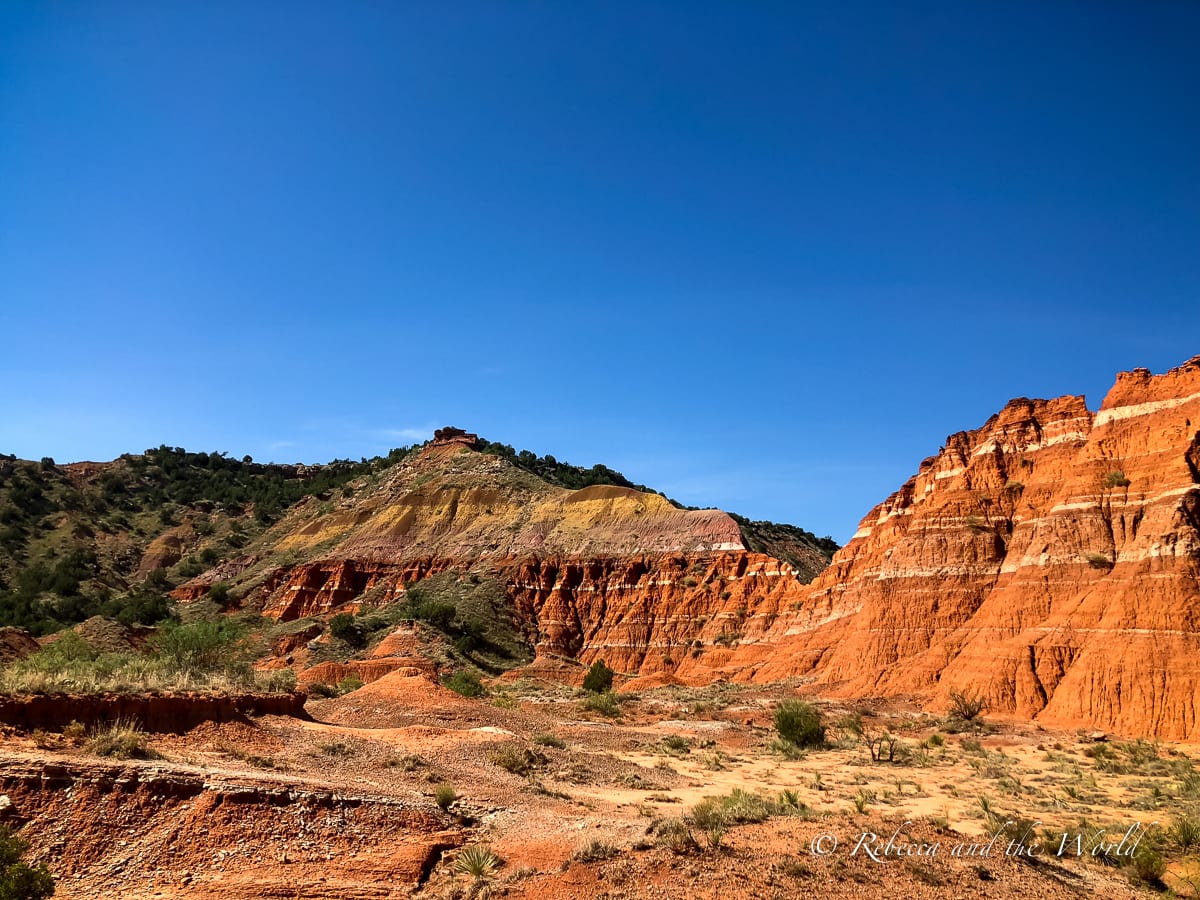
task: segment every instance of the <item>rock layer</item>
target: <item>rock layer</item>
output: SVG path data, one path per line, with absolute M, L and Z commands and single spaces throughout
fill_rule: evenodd
M 936 707 L 954 690 L 983 694 L 992 710 L 1068 725 L 1097 726 L 1132 733 L 1188 740 L 1200 735 L 1200 368 L 1200 356 L 1160 377 L 1143 370 L 1122 374 L 1094 417 L 1080 397 L 1013 401 L 978 430 L 951 435 L 938 455 L 925 461 L 911 480 L 864 518 L 857 534 L 807 591 L 798 611 L 784 616 L 763 639 L 773 650 L 761 661 L 745 658 L 743 676 L 759 680 L 809 673 L 842 695 L 917 693 L 929 696 Z

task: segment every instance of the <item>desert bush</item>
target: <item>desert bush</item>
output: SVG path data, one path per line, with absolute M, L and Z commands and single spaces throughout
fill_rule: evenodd
M 676 734 L 672 734 L 663 738 L 660 743 L 664 751 L 672 755 L 682 755 L 690 753 L 692 741 L 684 736 Z
M 1104 479 L 1104 485 L 1106 488 L 1127 487 L 1132 483 L 1125 475 L 1123 471 L 1112 471 L 1107 474 Z
M 1084 559 L 1092 568 L 1108 570 L 1113 568 L 1115 564 L 1113 560 L 1106 554 L 1094 552 L 1089 552 L 1084 554 Z
M 227 617 L 216 621 L 204 621 L 183 625 L 169 624 L 161 628 L 152 640 L 153 646 L 164 659 L 183 671 L 206 672 L 232 668 L 234 664 L 245 661 L 248 656 L 248 649 L 245 645 L 246 629 Z
M 774 721 L 776 730 L 780 738 L 799 747 L 817 747 L 824 743 L 825 729 L 819 712 L 813 705 L 803 701 L 793 699 L 782 702 L 775 712 Z
M 852 799 L 853 805 L 857 813 L 864 813 L 870 803 L 876 799 L 875 793 L 864 789 L 860 789 Z
M 390 757 L 382 764 L 387 768 L 394 768 L 404 772 L 412 772 L 426 764 L 420 756 L 413 754 L 405 754 L 403 755 Z
M 589 843 L 575 851 L 572 858 L 583 863 L 603 861 L 612 858 L 620 853 L 618 848 L 597 838 L 593 838 Z
M 446 811 L 454 803 L 458 796 L 455 790 L 451 785 L 443 783 L 437 786 L 434 793 L 434 799 L 436 804 L 441 810 Z
M 698 849 L 698 845 L 688 825 L 681 818 L 668 818 L 657 823 L 654 827 L 655 842 L 657 846 L 662 847 L 680 855 L 686 854 Z
M 331 618 L 329 622 L 329 632 L 335 638 L 344 642 L 353 648 L 361 648 L 367 644 L 367 630 L 362 624 L 356 621 L 353 615 L 345 613 L 339 613 Z
M 904 763 L 911 758 L 911 751 L 903 741 L 887 732 L 868 737 L 866 742 L 872 762 Z
M 1200 818 L 1184 813 L 1179 813 L 1171 823 L 1168 832 L 1170 838 L 1182 852 L 1186 853 L 1194 847 L 1200 846 Z
M 582 706 L 585 710 L 598 713 L 608 717 L 617 717 L 621 715 L 621 711 L 618 699 L 614 693 L 610 691 L 588 694 L 582 702 Z
M 984 698 L 977 694 L 969 694 L 957 691 L 951 691 L 949 696 L 950 702 L 950 712 L 953 717 L 965 723 L 974 723 L 984 710 L 986 705 Z
M 128 719 L 119 719 L 109 723 L 99 725 L 93 730 L 89 741 L 85 746 L 85 751 L 94 755 L 122 759 L 151 759 L 160 758 L 158 754 L 146 745 L 146 736 L 137 721 Z
M 536 769 L 548 762 L 547 758 L 539 752 L 513 744 L 506 744 L 493 753 L 490 757 L 490 761 L 494 764 L 513 774 L 524 777 L 530 774 Z
M 562 739 L 551 733 L 537 734 L 533 739 L 533 742 L 541 746 L 552 747 L 558 749 L 565 749 L 567 745 Z
M 478 698 L 486 695 L 486 690 L 482 683 L 478 673 L 470 669 L 460 669 L 442 679 L 443 686 L 465 697 L 472 698 Z
M 337 684 L 337 695 L 339 696 L 347 694 L 362 688 L 364 684 L 360 677 L 352 673 L 348 675 Z
M 606 665 L 603 660 L 597 660 L 589 669 L 583 680 L 583 689 L 591 693 L 603 693 L 611 690 L 615 672 Z
M 41 900 L 55 894 L 54 878 L 44 864 L 31 866 L 21 860 L 29 846 L 5 825 L 0 825 L 0 900 Z
M 1144 844 L 1137 848 L 1129 864 L 1133 880 L 1155 887 L 1162 886 L 1162 878 L 1166 871 L 1166 863 L 1161 853 L 1152 846 Z
M 289 693 L 295 690 L 297 685 L 297 677 L 295 671 L 289 667 L 284 669 L 274 670 L 259 675 L 257 680 L 260 688 L 268 692 L 277 693 Z

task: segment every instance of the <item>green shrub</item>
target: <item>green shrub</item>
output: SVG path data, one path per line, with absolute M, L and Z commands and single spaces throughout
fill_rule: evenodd
M 819 711 L 812 705 L 804 701 L 792 699 L 783 701 L 776 711 L 774 718 L 775 729 L 781 738 L 799 747 L 816 747 L 824 743 L 825 731 Z
M 1104 484 L 1105 488 L 1128 487 L 1131 483 L 1122 471 L 1112 471 L 1105 476 Z
M 336 690 L 339 696 L 347 694 L 362 688 L 364 684 L 360 677 L 353 673 L 348 675 L 338 683 Z
M 606 665 L 603 660 L 597 660 L 589 669 L 583 680 L 583 689 L 591 693 L 603 693 L 611 690 L 615 672 Z
M 434 796 L 435 802 L 441 810 L 447 811 L 457 798 L 457 794 L 455 790 L 451 785 L 443 783 L 438 785 L 435 791 Z
M 330 618 L 329 625 L 329 631 L 334 638 L 342 641 L 352 647 L 360 648 L 366 645 L 367 641 L 366 629 L 356 621 L 353 615 L 345 613 L 339 613 Z
M 1169 829 L 1169 836 L 1179 849 L 1185 853 L 1189 852 L 1194 847 L 1200 846 L 1200 818 L 1183 813 L 1176 816 Z
M 261 689 L 273 693 L 290 693 L 296 690 L 297 678 L 295 671 L 290 668 L 271 671 L 260 676 L 258 682 Z
M 53 877 L 44 864 L 31 866 L 21 860 L 29 846 L 6 825 L 0 825 L 0 900 L 40 900 L 54 895 L 55 887 Z
M 224 618 L 214 622 L 203 621 L 185 625 L 169 625 L 162 627 L 152 640 L 153 647 L 168 661 L 183 670 L 201 672 L 232 668 L 234 664 L 246 661 L 245 628 L 230 619 Z
M 210 588 L 208 592 L 208 598 L 220 606 L 225 606 L 229 600 L 230 585 L 223 583 L 215 583 Z
M 565 749 L 567 745 L 562 739 L 551 733 L 544 733 L 534 736 L 533 742 L 541 746 L 552 747 L 558 749 Z
M 465 697 L 472 698 L 482 697 L 486 694 L 486 690 L 481 681 L 478 673 L 469 669 L 461 669 L 450 675 L 442 678 L 442 684 L 449 689 Z
M 502 864 L 502 860 L 491 850 L 487 847 L 482 845 L 475 845 L 464 849 L 456 857 L 452 866 L 454 872 L 470 876 L 477 882 L 483 881 L 490 877 Z
M 1166 863 L 1161 853 L 1149 845 L 1143 845 L 1138 847 L 1130 863 L 1134 880 L 1155 887 L 1161 885 L 1163 876 L 1166 871 Z
M 654 828 L 655 838 L 657 846 L 665 848 L 676 854 L 683 855 L 698 849 L 698 845 L 687 823 L 678 818 L 669 818 L 658 823 Z
M 589 693 L 582 702 L 582 706 L 585 710 L 598 713 L 607 717 L 614 718 L 621 715 L 620 705 L 616 695 L 609 691 L 599 693 Z
M 684 736 L 676 734 L 665 736 L 660 743 L 664 751 L 672 755 L 684 755 L 690 753 L 692 741 Z

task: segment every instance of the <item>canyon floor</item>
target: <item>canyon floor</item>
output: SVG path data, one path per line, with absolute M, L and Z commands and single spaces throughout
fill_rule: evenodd
M 621 695 L 618 717 L 586 710 L 579 689 L 530 678 L 497 681 L 486 698 L 466 699 L 418 675 L 395 672 L 341 697 L 308 702 L 310 721 L 277 715 L 143 737 L 150 759 L 117 760 L 88 754 L 80 737 L 8 731 L 0 748 L 0 780 L 36 857 L 49 861 L 61 897 L 383 898 L 388 897 L 792 897 L 802 892 L 829 897 L 921 896 L 1126 897 L 1169 889 L 1194 897 L 1200 877 L 1166 833 L 1181 808 L 1200 797 L 1199 747 L 1052 730 L 985 717 L 985 726 L 960 730 L 897 699 L 848 706 L 821 702 L 831 744 L 790 759 L 777 748 L 772 709 L 798 685 L 657 687 Z M 1101 828 L 1117 842 L 1132 825 L 1156 823 L 1138 845 L 1159 843 L 1169 864 L 1163 885 L 1140 882 L 1123 846 L 1090 852 Z M 722 833 L 678 825 L 703 798 L 749 792 L 730 807 L 744 821 Z M 503 862 L 479 879 L 467 872 L 471 848 L 483 845 Z M 872 761 L 868 741 L 888 733 L 900 739 L 899 761 Z M 1041 851 L 1028 856 L 1010 842 L 1018 834 Z

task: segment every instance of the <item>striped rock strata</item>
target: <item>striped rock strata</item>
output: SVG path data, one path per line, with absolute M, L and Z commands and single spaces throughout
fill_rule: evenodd
M 760 681 L 808 673 L 842 695 L 917 693 L 941 704 L 952 690 L 982 693 L 991 709 L 1062 725 L 1100 726 L 1127 733 L 1182 739 L 1200 739 L 1200 364 L 1199 357 L 1159 377 L 1142 370 L 1121 374 L 1096 415 L 1088 411 L 1082 397 L 1012 401 L 980 429 L 952 435 L 938 455 L 923 462 L 915 476 L 863 519 L 857 534 L 804 594 L 797 610 L 783 610 L 774 625 L 730 660 L 740 677 Z

